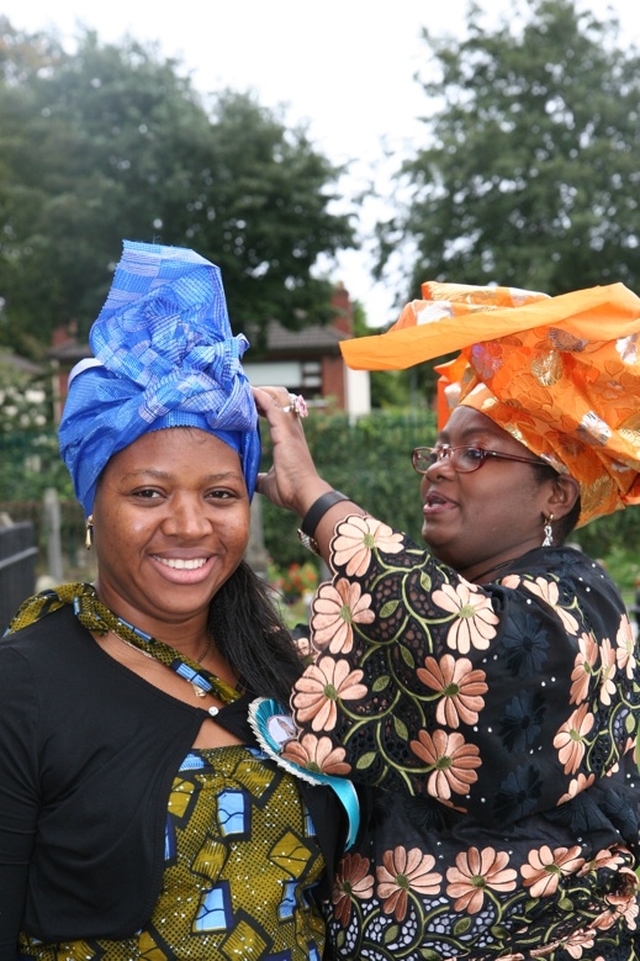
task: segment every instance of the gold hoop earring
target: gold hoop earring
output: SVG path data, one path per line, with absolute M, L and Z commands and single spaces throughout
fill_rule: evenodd
M 552 547 L 554 542 L 552 523 L 554 514 L 550 514 L 548 518 L 543 515 L 544 523 L 543 530 L 544 534 L 544 538 L 542 543 L 542 547 Z
M 91 514 L 86 518 L 85 525 L 85 547 L 87 551 L 91 550 L 93 543 L 93 514 Z

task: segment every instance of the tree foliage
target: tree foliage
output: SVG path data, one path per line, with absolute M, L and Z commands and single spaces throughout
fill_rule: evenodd
M 0 276 L 1 314 L 0 341 L 34 353 L 34 344 L 48 344 L 52 328 L 75 320 L 82 337 L 103 303 L 123 238 L 192 247 L 221 267 L 234 326 L 262 328 L 273 317 L 292 327 L 329 318 L 330 284 L 312 275 L 317 258 L 352 244 L 353 235 L 348 216 L 331 214 L 332 186 L 341 172 L 316 150 L 302 127 L 288 128 L 280 111 L 261 107 L 250 94 L 225 91 L 205 97 L 198 94 L 176 60 L 162 58 L 156 48 L 128 39 L 120 45 L 102 45 L 90 30 L 80 38 L 76 53 L 68 54 L 52 36 L 20 34 L 0 16 Z
M 616 20 L 600 21 L 590 12 L 579 12 L 572 0 L 538 0 L 529 7 L 529 19 L 518 32 L 518 18 L 492 32 L 482 29 L 482 8 L 471 4 L 467 16 L 467 35 L 461 40 L 434 37 L 423 31 L 435 77 L 422 81 L 427 98 L 425 147 L 404 163 L 398 174 L 409 199 L 405 207 L 377 228 L 380 245 L 379 273 L 409 237 L 417 253 L 410 278 L 410 297 L 419 295 L 420 283 L 430 279 L 480 284 L 497 283 L 542 290 L 552 294 L 619 280 L 632 288 L 640 285 L 640 115 L 640 60 L 636 50 L 616 48 Z

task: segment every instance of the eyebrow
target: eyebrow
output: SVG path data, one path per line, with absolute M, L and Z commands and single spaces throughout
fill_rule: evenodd
M 488 429 L 481 427 L 475 427 L 471 426 L 463 430 L 460 438 L 461 446 L 467 446 L 464 442 L 468 442 L 471 437 L 480 442 L 499 440 L 499 435 Z M 446 444 L 450 444 L 450 434 L 445 429 L 438 434 L 437 441 Z
M 122 479 L 126 480 L 149 477 L 161 480 L 171 480 L 174 476 L 172 473 L 148 467 L 130 471 L 122 475 Z M 202 480 L 206 483 L 215 482 L 229 478 L 236 478 L 242 476 L 240 471 L 230 470 L 207 474 Z

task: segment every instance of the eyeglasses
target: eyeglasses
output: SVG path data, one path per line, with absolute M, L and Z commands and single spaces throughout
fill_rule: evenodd
M 469 473 L 479 470 L 489 457 L 538 465 L 545 464 L 542 461 L 473 446 L 465 446 L 451 447 L 445 444 L 438 447 L 419 447 L 414 449 L 411 456 L 414 469 L 419 473 L 426 474 L 430 467 L 442 460 L 448 458 L 454 470 L 459 473 Z

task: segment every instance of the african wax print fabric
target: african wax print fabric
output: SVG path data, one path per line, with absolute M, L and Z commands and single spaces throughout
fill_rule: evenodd
M 581 502 L 580 524 L 640 501 L 640 355 L 637 348 L 640 331 L 640 298 L 621 284 L 586 289 L 550 298 L 543 294 L 502 287 L 494 288 L 431 282 L 423 285 L 423 300 L 410 302 L 404 309 L 397 324 L 385 334 L 342 342 L 340 346 L 348 366 L 382 369 L 404 368 L 460 350 L 460 355 L 450 364 L 437 367 L 443 377 L 441 413 L 461 403 L 479 410 L 534 453 L 559 470 L 568 471 L 580 484 Z
M 640 673 L 635 638 L 619 594 L 604 569 L 578 551 L 565 548 L 536 549 L 504 569 L 495 583 L 478 585 L 465 580 L 401 534 L 369 516 L 351 516 L 338 524 L 330 547 L 334 581 L 321 585 L 312 604 L 310 640 L 317 654 L 296 685 L 292 701 L 299 736 L 286 751 L 300 762 L 321 756 L 314 748 L 321 738 L 329 741 L 323 753 L 357 783 L 370 786 L 370 809 L 354 846 L 342 861 L 329 912 L 329 936 L 339 958 L 375 961 L 466 959 L 512 961 L 524 959 L 629 961 L 637 956 L 640 794 L 634 747 L 640 714 Z
M 255 959 L 265 961 L 320 961 L 323 949 L 323 921 L 310 893 L 324 872 L 324 861 L 315 837 L 315 829 L 293 777 L 273 764 L 258 750 L 239 745 L 190 752 L 174 780 L 169 802 L 165 841 L 164 885 L 149 922 L 133 937 L 117 941 L 98 939 L 53 944 L 22 936 L 19 944 L 21 956 L 36 961 L 132 961 L 144 958 L 151 961 Z

